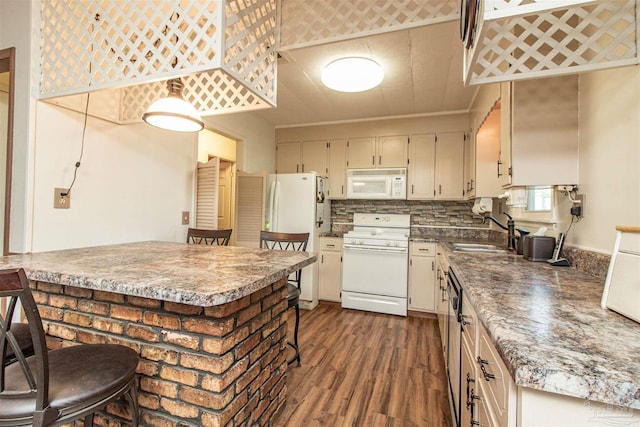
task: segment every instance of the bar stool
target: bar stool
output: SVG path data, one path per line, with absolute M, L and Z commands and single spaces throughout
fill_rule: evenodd
M 11 333 L 15 339 L 17 344 L 20 348 L 25 358 L 34 354 L 34 348 L 28 323 L 12 323 L 10 330 Z M 3 359 L 3 362 L 5 366 L 15 362 L 17 358 L 13 351 L 11 346 L 7 346 L 7 352 Z
M 187 235 L 187 243 L 223 246 L 228 246 L 231 234 L 232 234 L 232 229 L 203 229 L 189 228 Z
M 282 250 L 306 251 L 309 233 L 284 233 L 261 231 L 260 238 L 260 248 Z M 299 299 L 301 292 L 301 270 L 298 270 L 289 276 L 287 290 L 288 288 L 288 308 L 295 308 L 294 343 L 288 342 L 287 344 L 291 346 L 295 352 L 294 357 L 287 362 L 290 364 L 297 360 L 299 367 L 301 363 L 298 343 L 299 315 Z
M 111 344 L 83 344 L 47 351 L 45 336 L 40 316 L 23 269 L 0 270 L 0 298 L 7 297 L 9 302 L 5 311 L 0 318 L 0 352 L 4 361 L 7 348 L 11 348 L 17 362 L 8 365 L 0 364 L 0 426 L 24 426 L 31 425 L 35 427 L 56 426 L 69 423 L 83 417 L 85 427 L 93 426 L 93 413 L 123 396 L 129 403 L 133 426 L 138 426 L 138 414 L 136 372 L 138 357 L 136 351 L 123 345 Z M 22 305 L 28 324 L 34 351 L 34 356 L 25 357 L 12 331 L 12 321 L 18 301 Z

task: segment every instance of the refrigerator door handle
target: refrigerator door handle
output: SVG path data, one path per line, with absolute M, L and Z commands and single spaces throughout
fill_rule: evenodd
M 272 181 L 270 185 L 269 194 L 269 208 L 267 212 L 267 219 L 269 226 L 269 230 L 273 230 L 274 229 L 273 225 L 274 209 L 274 203 L 275 191 L 276 181 Z
M 275 181 L 275 189 L 273 197 L 273 209 L 272 207 L 273 214 L 272 231 L 279 231 L 278 217 L 280 197 L 281 186 L 279 181 Z

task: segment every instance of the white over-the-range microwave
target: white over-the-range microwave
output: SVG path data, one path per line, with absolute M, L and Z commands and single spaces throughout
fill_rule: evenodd
M 381 168 L 377 169 L 347 169 L 347 199 L 406 199 L 406 178 L 407 172 L 406 168 Z

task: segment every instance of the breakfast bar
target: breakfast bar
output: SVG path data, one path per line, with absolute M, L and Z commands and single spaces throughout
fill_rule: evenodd
M 79 343 L 118 343 L 135 349 L 139 355 L 139 400 L 141 425 L 154 426 L 198 425 L 205 426 L 220 426 L 229 424 L 266 425 L 277 416 L 285 401 L 287 318 L 287 278 L 290 273 L 316 261 L 315 253 L 279 251 L 234 247 L 222 247 L 162 242 L 141 242 L 1 257 L 0 268 L 25 268 L 40 312 L 50 348 Z M 96 416 L 106 425 L 120 425 L 130 418 L 126 404 L 115 404 Z

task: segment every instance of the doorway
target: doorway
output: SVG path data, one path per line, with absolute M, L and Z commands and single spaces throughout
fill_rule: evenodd
M 12 155 L 13 155 L 13 134 L 15 79 L 15 48 L 9 48 L 0 50 L 0 225 L 0 238 L 2 242 L 2 255 L 9 255 L 9 242 L 11 195 Z

